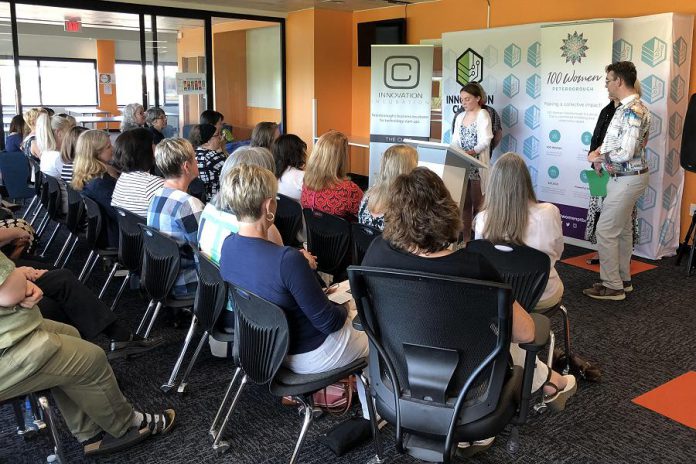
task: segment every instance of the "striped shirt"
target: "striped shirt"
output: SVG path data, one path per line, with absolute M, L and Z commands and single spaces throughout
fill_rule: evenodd
M 72 181 L 73 173 L 73 163 L 71 162 L 69 163 L 64 163 L 61 169 L 61 172 L 60 177 L 64 182 L 69 183 Z
M 146 218 L 150 202 L 157 190 L 163 186 L 164 181 L 161 177 L 155 176 L 143 171 L 134 171 L 136 172 L 122 173 L 118 179 L 112 195 L 111 206 L 120 208 Z

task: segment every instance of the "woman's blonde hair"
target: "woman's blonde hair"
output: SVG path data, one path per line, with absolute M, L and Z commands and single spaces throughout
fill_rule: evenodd
M 165 179 L 180 177 L 183 171 L 182 167 L 187 161 L 196 160 L 195 151 L 191 143 L 187 139 L 181 138 L 165 138 L 155 147 L 155 162 L 157 167 L 161 172 Z
M 45 109 L 37 107 L 33 107 L 24 113 L 24 120 L 27 125 L 30 132 L 34 132 L 36 128 L 36 123 L 38 118 L 41 113 L 47 113 Z
M 108 134 L 101 130 L 88 130 L 79 136 L 75 149 L 75 157 L 73 163 L 73 175 L 71 183 L 72 187 L 76 190 L 82 190 L 87 183 L 96 178 L 103 176 L 107 171 L 106 165 L 102 161 L 98 159 L 99 154 L 110 144 L 110 139 Z
M 77 141 L 82 133 L 88 130 L 87 128 L 80 126 L 73 126 L 65 133 L 63 141 L 60 151 L 63 163 L 71 163 L 74 161 L 76 145 Z
M 515 153 L 509 152 L 501 156 L 496 162 L 491 170 L 482 211 L 486 211 L 486 222 L 484 226 L 482 237 L 494 243 L 510 243 L 524 245 L 524 237 L 528 223 L 529 205 L 537 202 L 529 171 L 522 157 Z
M 389 189 L 394 179 L 402 174 L 407 174 L 413 170 L 417 165 L 418 161 L 418 154 L 415 148 L 407 145 L 397 144 L 390 147 L 385 151 L 381 160 L 379 177 L 376 183 L 367 191 L 366 196 L 369 196 L 368 205 L 369 211 L 374 214 L 378 214 L 383 212 L 389 195 Z
M 51 116 L 46 112 L 39 114 L 36 124 L 36 141 L 40 152 L 49 151 L 57 151 L 61 148 L 57 143 L 56 136 L 59 132 L 61 135 L 66 134 L 69 129 L 73 127 L 72 122 L 68 119 L 57 115 Z
M 332 187 L 344 180 L 346 176 L 348 157 L 348 139 L 343 133 L 336 131 L 329 131 L 321 136 L 318 140 L 307 162 L 305 171 L 304 184 L 309 190 L 320 191 Z
M 264 201 L 269 198 L 273 198 L 277 195 L 278 185 L 277 180 L 273 172 L 263 167 L 251 164 L 239 164 L 227 172 L 221 181 L 220 200 L 220 205 L 222 209 L 233 212 L 239 221 L 250 222 L 260 219 L 263 213 L 261 209 Z
M 228 157 L 220 171 L 220 183 L 223 184 L 228 177 L 228 174 L 233 168 L 242 164 L 251 165 L 255 165 L 269 170 L 274 171 L 274 164 L 273 155 L 266 148 L 258 147 L 243 146 L 237 149 Z M 223 202 L 222 196 L 219 192 L 211 199 L 211 203 L 218 209 L 228 210 L 228 208 L 222 206 Z

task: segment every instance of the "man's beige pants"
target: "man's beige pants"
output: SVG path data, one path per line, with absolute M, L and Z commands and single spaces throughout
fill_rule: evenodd
M 103 349 L 80 338 L 78 331 L 71 326 L 46 319 L 38 328 L 5 351 L 0 358 L 0 400 L 6 399 L 49 388 L 70 430 L 78 440 L 84 441 L 103 431 L 117 437 L 123 435 L 131 425 L 133 409 L 121 392 Z

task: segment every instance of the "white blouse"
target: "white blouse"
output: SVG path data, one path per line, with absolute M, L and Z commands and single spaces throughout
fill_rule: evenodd
M 40 168 L 41 172 L 56 178 L 60 179 L 63 163 L 60 152 L 47 150 L 42 152 L 40 162 Z
M 478 155 L 478 160 L 490 167 L 490 145 L 493 138 L 491 118 L 486 109 L 479 110 L 475 120 L 477 127 L 477 142 L 473 149 Z M 461 148 L 460 130 L 467 112 L 465 111 L 456 116 L 454 130 L 451 140 L 451 145 Z M 486 187 L 489 173 L 487 169 L 480 169 L 481 185 L 482 192 L 485 196 Z
M 288 167 L 281 176 L 278 182 L 278 193 L 285 195 L 299 202 L 301 197 L 302 188 L 305 171 L 303 171 L 293 167 Z
M 551 263 L 548 282 L 540 301 L 550 298 L 564 287 L 554 265 L 560 258 L 564 249 L 564 244 L 561 217 L 559 209 L 551 203 L 538 203 L 530 206 L 527 227 L 523 240 L 526 245 L 543 252 L 549 256 Z M 474 221 L 475 239 L 485 238 L 482 234 L 486 223 L 486 210 L 477 215 Z

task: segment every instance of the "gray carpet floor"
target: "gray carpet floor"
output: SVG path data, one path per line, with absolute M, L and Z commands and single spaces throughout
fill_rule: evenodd
M 597 280 L 597 274 L 561 263 L 556 266 L 565 285 L 564 300 L 570 313 L 574 350 L 602 366 L 604 375 L 600 383 L 580 382 L 578 391 L 563 413 L 531 414 L 528 424 L 520 430 L 522 448 L 513 458 L 505 451 L 505 436 L 499 437 L 489 451 L 470 460 L 482 463 L 512 462 L 521 463 L 559 462 L 576 463 L 633 463 L 648 462 L 675 463 L 696 462 L 696 431 L 631 402 L 636 397 L 690 370 L 696 370 L 696 320 L 693 303 L 696 298 L 696 277 L 686 278 L 682 267 L 676 267 L 671 257 L 656 263 L 659 268 L 634 276 L 635 291 L 623 302 L 599 302 L 584 297 L 580 292 Z M 60 419 L 60 430 L 69 463 L 95 462 L 104 463 L 280 463 L 288 461 L 302 422 L 295 409 L 283 406 L 262 387 L 247 387 L 226 434 L 232 445 L 226 456 L 216 457 L 207 436 L 207 430 L 233 372 L 230 362 L 213 357 L 205 350 L 193 372 L 187 395 L 164 395 L 158 388 L 168 378 L 187 329 L 174 329 L 161 319 L 153 331 L 167 340 L 164 346 L 142 357 L 114 362 L 113 367 L 124 394 L 141 410 L 158 411 L 168 406 L 177 409 L 178 425 L 170 435 L 150 439 L 128 451 L 97 459 L 85 460 L 80 446 L 70 435 Z M 14 418 L 8 405 L 0 408 L 0 463 L 44 463 L 51 442 L 45 434 L 27 441 L 16 436 Z M 306 463 L 363 463 L 373 455 L 373 449 L 369 443 L 338 459 L 317 440 L 318 436 L 346 418 L 326 416 L 316 421 L 307 438 L 299 461 Z M 119 316 L 136 326 L 147 304 L 137 292 L 127 290 L 118 309 Z M 409 463 L 418 461 L 395 451 L 393 429 L 389 425 L 383 432 L 388 463 Z M 94 291 L 105 278 L 105 271 L 99 270 L 89 283 Z M 77 272 L 86 255 L 80 251 L 68 266 Z M 565 256 L 579 255 L 588 251 L 568 245 Z M 113 285 L 106 301 L 113 299 L 117 284 Z M 95 342 L 106 347 L 106 338 L 98 338 Z M 558 321 L 554 321 L 560 343 L 561 337 Z M 58 246 L 48 256 L 56 256 Z

